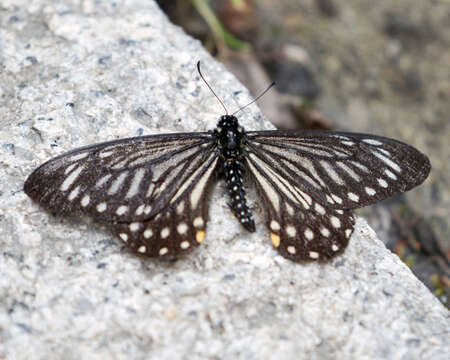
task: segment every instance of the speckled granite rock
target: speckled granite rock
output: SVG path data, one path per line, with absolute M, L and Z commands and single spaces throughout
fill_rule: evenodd
M 33 2 L 3 1 L 0 16 L 1 61 L 0 148 L 0 357 L 8 359 L 184 359 L 302 359 L 368 358 L 373 359 L 445 359 L 449 351 L 448 339 L 450 327 L 447 311 L 393 254 L 388 252 L 364 220 L 359 219 L 349 247 L 344 255 L 325 265 L 314 264 L 298 265 L 281 258 L 271 247 L 260 213 L 256 211 L 258 233 L 246 233 L 228 211 L 222 183 L 212 193 L 210 224 L 204 245 L 176 264 L 140 258 L 124 250 L 115 238 L 101 227 L 86 220 L 54 217 L 33 204 L 22 191 L 23 181 L 40 162 L 75 147 L 114 138 L 172 131 L 198 131 L 213 128 L 222 109 L 196 75 L 195 62 L 203 59 L 205 73 L 230 108 L 248 101 L 247 91 L 222 66 L 208 56 L 198 43 L 170 24 L 152 1 L 105 2 L 59 3 L 38 0 Z M 269 124 L 253 106 L 241 114 L 242 124 L 248 128 L 268 128 Z

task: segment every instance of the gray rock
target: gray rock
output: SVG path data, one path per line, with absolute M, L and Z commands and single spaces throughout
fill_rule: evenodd
M 204 245 L 183 259 L 173 263 L 141 258 L 126 251 L 106 229 L 87 220 L 55 217 L 39 208 L 22 191 L 23 182 L 33 169 L 47 159 L 79 146 L 122 137 L 178 131 L 201 131 L 213 128 L 223 110 L 198 77 L 195 68 L 196 60 L 203 60 L 205 74 L 231 110 L 250 100 L 247 91 L 193 39 L 171 24 L 152 1 L 130 1 L 119 6 L 114 2 L 55 3 L 42 0 L 31 3 L 3 2 L 1 36 L 0 175 L 0 357 L 10 359 L 184 359 L 220 358 L 227 359 L 333 359 L 337 358 L 404 359 L 443 359 L 448 357 L 448 312 L 396 256 L 387 250 L 363 219 L 359 219 L 346 253 L 327 264 L 295 264 L 280 257 L 271 247 L 260 211 L 256 211 L 258 233 L 246 233 L 229 212 L 222 183 L 213 191 L 210 209 L 210 221 Z M 269 124 L 253 105 L 239 115 L 246 128 L 269 128 Z

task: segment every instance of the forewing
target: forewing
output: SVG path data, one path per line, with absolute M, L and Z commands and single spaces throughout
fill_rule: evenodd
M 398 193 L 406 191 L 422 183 L 429 174 L 430 166 L 428 158 L 413 147 L 398 141 L 379 136 L 338 132 L 300 131 L 264 131 L 248 133 L 247 151 L 250 157 L 256 156 L 270 165 L 274 172 L 278 173 L 291 184 L 296 184 L 300 190 L 305 192 L 314 199 L 328 207 L 339 209 L 351 209 L 363 207 Z
M 57 214 L 70 214 L 76 212 L 86 213 L 97 219 L 114 222 L 142 222 L 155 216 L 169 205 L 177 203 L 192 187 L 204 168 L 216 162 L 217 155 L 212 137 L 206 133 L 183 134 L 147 136 L 120 140 L 93 145 L 75 150 L 52 159 L 41 166 L 32 173 L 25 183 L 24 189 L 27 194 L 41 205 Z

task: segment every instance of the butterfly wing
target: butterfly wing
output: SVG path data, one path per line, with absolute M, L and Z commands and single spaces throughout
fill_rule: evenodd
M 413 147 L 398 141 L 383 137 L 371 135 L 338 132 L 316 131 L 266 131 L 248 133 L 250 153 L 257 153 L 277 171 L 282 171 L 291 182 L 301 184 L 303 189 L 314 198 L 330 207 L 348 209 L 360 208 L 398 193 L 406 191 L 422 183 L 428 175 L 431 167 L 428 158 Z
M 429 160 L 413 147 L 397 141 L 378 136 L 337 132 L 281 131 L 248 132 L 248 140 L 245 148 L 246 154 L 246 163 L 267 205 L 267 223 L 271 232 L 272 243 L 282 255 L 295 261 L 310 259 L 327 259 L 342 251 L 346 246 L 353 230 L 354 219 L 350 210 L 368 205 L 397 193 L 406 191 L 423 182 L 430 170 Z
M 136 251 L 150 255 L 166 255 L 166 250 L 159 250 L 165 248 L 175 255 L 175 249 L 184 250 L 193 246 L 186 246 L 186 240 L 193 244 L 189 237 L 197 238 L 197 244 L 203 239 L 207 215 L 206 192 L 218 161 L 217 151 L 212 136 L 206 133 L 181 134 L 149 136 L 126 139 L 98 144 L 74 150 L 50 160 L 35 170 L 25 182 L 24 189 L 27 194 L 41 205 L 57 214 L 85 213 L 99 220 L 110 222 L 120 238 Z M 150 239 L 154 242 L 152 247 L 147 244 Z
M 27 194 L 41 205 L 57 214 L 70 214 L 74 212 L 83 212 L 101 220 L 124 222 L 145 220 L 160 212 L 173 197 L 180 187 L 208 156 L 212 156 L 214 145 L 209 134 L 197 133 L 199 134 L 174 134 L 139 137 L 97 144 L 74 150 L 50 160 L 34 171 L 25 182 L 24 189 Z
M 128 247 L 137 252 L 149 256 L 163 256 L 176 257 L 179 253 L 189 251 L 203 242 L 205 235 L 206 223 L 208 219 L 208 208 L 207 193 L 214 176 L 218 160 L 217 153 L 210 151 L 203 156 L 203 160 L 192 169 L 189 175 L 179 186 L 177 190 L 168 203 L 157 215 L 145 221 L 135 221 L 127 223 L 122 222 L 112 224 L 117 235 Z

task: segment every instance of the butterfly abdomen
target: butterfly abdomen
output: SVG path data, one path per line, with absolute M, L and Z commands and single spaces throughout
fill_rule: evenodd
M 241 145 L 243 136 L 243 130 L 239 125 L 236 117 L 227 115 L 221 117 L 215 133 L 221 154 L 223 173 L 225 177 L 227 186 L 231 200 L 230 207 L 243 226 L 249 231 L 254 232 L 255 226 L 253 216 L 246 202 L 246 195 L 242 180 L 243 178 L 243 166 L 241 161 L 242 155 Z
M 242 182 L 242 173 L 241 162 L 238 160 L 225 160 L 223 164 L 223 170 L 225 175 L 227 186 L 231 200 L 230 207 L 243 226 L 249 231 L 254 232 L 255 228 L 253 216 L 246 202 L 245 191 Z

